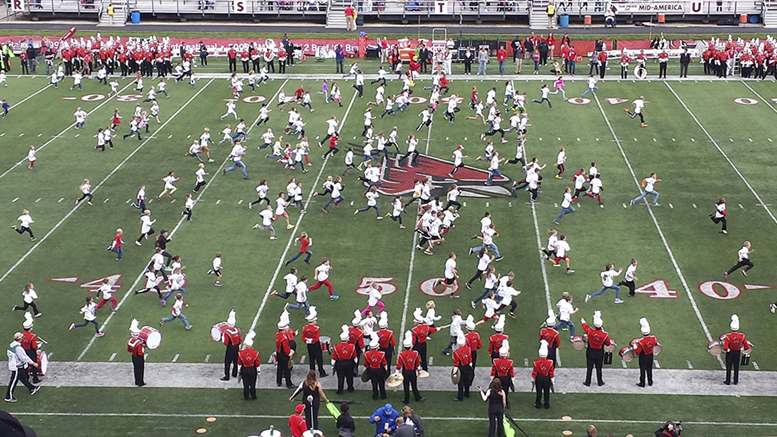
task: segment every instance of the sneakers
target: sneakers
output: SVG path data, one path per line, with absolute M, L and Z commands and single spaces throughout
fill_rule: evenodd
M 102 337 L 106 334 L 103 332 L 99 332 L 95 334 L 97 335 L 95 336 L 100 337 Z
M 287 224 L 287 229 L 291 229 L 295 227 L 294 226 L 293 224 L 289 224 L 288 226 Z
M 473 301 L 471 301 L 471 305 L 473 309 L 476 309 L 476 303 Z M 772 311 L 774 314 L 774 309 Z M 774 304 L 771 305 L 774 307 Z
M 773 303 L 771 304 L 770 305 L 770 311 L 773 315 L 774 314 L 777 312 L 777 304 Z
M 142 245 L 139 241 L 135 241 L 135 243 L 137 246 L 141 246 Z
M 213 270 L 211 270 L 209 269 L 206 274 L 209 275 L 213 274 L 214 273 Z
M 259 225 L 258 223 L 256 224 L 252 227 L 253 230 L 258 229 L 259 229 Z
M 615 299 L 614 302 L 614 303 L 619 304 L 625 302 L 622 299 L 618 298 L 619 299 Z
M 9 398 L 11 399 L 5 398 L 5 402 L 8 402 L 13 403 L 17 402 L 17 399 L 15 398 Z
M 72 322 L 69 328 L 70 331 L 71 329 L 71 331 L 75 328 L 75 324 L 73 323 Z
M 575 273 L 575 270 L 571 269 L 567 269 L 566 274 L 570 275 Z
M 166 307 L 166 300 L 164 299 L 163 298 L 160 302 L 160 304 L 164 307 Z
M 651 206 L 656 207 L 660 207 L 661 205 L 659 203 L 655 203 Z
M 727 279 L 729 275 L 728 272 L 724 272 L 724 279 Z
M 742 273 L 744 277 L 745 277 L 749 276 L 747 274 L 747 270 L 742 270 Z
M 331 297 L 330 295 L 330 300 L 333 301 L 335 301 L 339 299 L 339 295 L 332 295 Z
M 591 299 L 591 295 L 589 294 L 588 293 L 585 297 L 585 303 L 588 303 Z
M 465 285 L 467 289 L 471 289 L 471 284 L 469 283 L 465 283 Z
M 473 250 L 471 247 L 468 251 L 468 255 L 472 255 L 473 254 Z
M 32 396 L 36 394 L 40 389 L 42 387 L 38 386 L 35 386 L 30 392 L 30 396 Z
M 450 295 L 450 298 L 455 299 L 461 298 L 460 297 L 458 293 L 455 293 Z
M 191 330 L 193 326 L 194 325 L 189 325 L 184 328 L 187 330 Z
M 721 230 L 720 233 L 725 234 L 727 234 L 727 231 L 725 230 Z
M 271 240 L 275 240 L 278 238 L 275 236 L 270 236 L 269 239 Z
M 218 287 L 221 287 L 222 285 L 223 284 L 219 281 L 216 281 L 214 285 Z
M 504 258 L 500 256 L 500 257 L 495 258 L 494 262 L 495 261 L 497 262 L 502 260 Z

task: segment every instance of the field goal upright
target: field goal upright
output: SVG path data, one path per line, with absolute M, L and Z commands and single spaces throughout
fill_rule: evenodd
M 443 28 L 432 28 L 431 49 L 434 51 L 445 49 L 447 46 L 447 29 Z

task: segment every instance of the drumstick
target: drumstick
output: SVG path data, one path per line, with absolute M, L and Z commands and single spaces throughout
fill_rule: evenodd
M 40 337 L 37 337 L 37 340 L 44 344 L 48 344 L 49 343 Z

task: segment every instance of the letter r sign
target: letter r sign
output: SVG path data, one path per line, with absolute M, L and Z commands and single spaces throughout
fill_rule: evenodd
M 24 11 L 24 0 L 13 0 L 12 3 L 12 10 L 15 11 Z

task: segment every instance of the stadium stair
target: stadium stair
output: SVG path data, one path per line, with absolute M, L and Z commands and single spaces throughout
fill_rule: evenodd
M 328 9 L 327 7 L 326 28 L 331 29 L 346 29 L 345 8 L 352 2 L 341 0 L 331 0 Z
M 114 9 L 114 17 L 113 24 L 111 24 L 111 19 L 107 12 L 110 2 L 102 2 L 99 17 L 98 27 L 125 27 L 127 21 L 129 17 L 128 5 L 126 2 L 116 3 L 113 5 Z
M 530 12 L 529 23 L 531 30 L 540 30 L 549 28 L 548 23 L 547 10 L 548 0 L 534 0 L 531 7 Z

